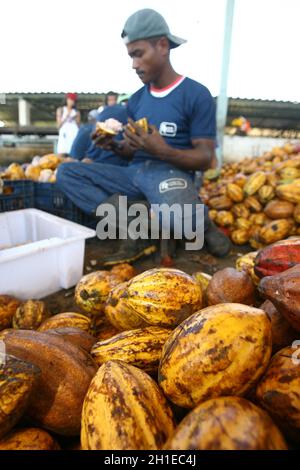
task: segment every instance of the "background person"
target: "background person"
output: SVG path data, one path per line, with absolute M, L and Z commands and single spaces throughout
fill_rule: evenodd
M 59 134 L 57 148 L 57 153 L 62 154 L 69 154 L 71 150 L 72 145 L 77 135 L 80 124 L 80 112 L 76 109 L 77 97 L 77 93 L 67 93 L 65 98 L 65 102 L 64 106 L 58 108 L 56 112 L 56 117 L 57 127 L 59 130 Z

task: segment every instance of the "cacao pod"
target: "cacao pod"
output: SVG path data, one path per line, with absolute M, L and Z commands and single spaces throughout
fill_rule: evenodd
M 263 205 L 264 205 L 275 197 L 275 192 L 273 187 L 269 185 L 263 185 L 259 190 L 258 194 L 259 200 Z
M 197 282 L 189 275 L 177 269 L 165 268 L 159 268 L 146 271 L 129 281 L 123 295 L 122 296 L 126 305 L 132 310 L 149 325 L 167 327 L 174 327 L 190 315 L 201 308 L 202 304 L 202 293 L 201 288 Z
M 86 316 L 82 314 L 75 312 L 65 312 L 53 316 L 44 321 L 38 330 L 42 332 L 53 329 L 69 327 L 78 328 L 89 333 L 91 329 L 91 320 Z
M 282 240 L 267 247 L 259 251 L 255 260 L 255 272 L 258 277 L 272 276 L 291 268 L 297 264 L 300 264 L 300 237 L 293 239 Z
M 109 339 L 95 343 L 90 353 L 99 366 L 110 360 L 119 360 L 137 367 L 149 373 L 157 372 L 159 362 L 161 355 L 162 348 L 167 339 L 171 335 L 171 330 L 164 329 L 159 327 L 148 327 L 137 329 L 120 333 Z
M 27 330 L 7 330 L 1 334 L 1 338 L 4 342 L 8 353 L 16 356 L 37 366 L 41 370 L 40 378 L 33 392 L 26 414 L 35 422 L 45 428 L 62 435 L 77 435 L 80 431 L 81 410 L 84 398 L 92 378 L 96 374 L 97 367 L 93 360 L 86 352 L 61 338 L 39 332 Z
M 122 263 L 124 264 L 119 264 L 115 266 L 113 266 L 110 272 L 114 275 L 118 276 L 121 280 L 123 282 L 130 280 L 132 278 L 137 275 L 137 273 L 134 267 L 127 263 Z
M 17 309 L 21 305 L 21 301 L 11 296 L 5 295 L 0 295 L 0 331 L 4 329 L 8 328 L 12 326 L 12 321 Z
M 4 179 L 15 180 L 20 180 L 25 179 L 25 175 L 22 167 L 17 163 L 13 163 L 9 165 L 9 166 L 5 171 L 4 176 L 3 174 Z
M 227 187 L 227 196 L 234 202 L 242 202 L 244 198 L 244 194 L 242 189 L 241 188 L 241 187 L 236 184 L 232 183 L 229 183 Z
M 300 203 L 300 179 L 296 179 L 293 183 L 279 185 L 276 190 L 276 193 L 279 198 L 292 203 L 296 203 L 296 204 Z
M 76 327 L 59 327 L 61 328 L 56 328 L 45 331 L 45 334 L 48 334 L 58 336 L 74 345 L 83 349 L 89 353 L 92 347 L 97 340 L 96 338 L 85 331 Z
M 85 312 L 95 315 L 102 313 L 104 310 L 105 303 L 111 290 L 123 281 L 118 275 L 114 275 L 107 271 L 96 271 L 82 277 L 75 289 L 75 303 Z
M 209 210 L 209 218 L 213 221 L 215 221 L 218 214 L 218 211 L 214 209 L 210 209 L 212 210 Z
M 48 154 L 41 157 L 41 159 L 39 161 L 39 167 L 42 169 L 47 169 L 54 170 L 58 167 L 61 162 L 62 164 L 62 158 L 58 155 L 52 154 Z
M 46 320 L 50 315 L 44 302 L 37 300 L 27 300 L 18 307 L 12 321 L 13 328 L 20 329 L 36 329 L 40 326 L 42 322 Z
M 300 265 L 298 264 L 292 268 L 273 276 L 264 277 L 260 282 L 258 288 L 263 297 L 271 301 L 279 311 L 287 320 L 295 330 L 300 331 Z
M 232 207 L 233 203 L 227 196 L 216 196 L 218 197 L 211 198 L 209 201 L 209 205 L 212 209 L 221 210 L 228 210 Z
M 208 399 L 224 395 L 236 395 L 241 396 L 247 393 L 263 374 L 269 362 L 272 347 L 271 324 L 266 314 L 262 310 L 240 304 L 225 303 L 212 306 L 204 309 L 194 314 L 179 325 L 173 332 L 164 345 L 159 368 L 159 383 L 167 397 L 176 405 L 186 408 L 191 408 Z
M 286 167 L 281 170 L 279 176 L 280 174 L 280 179 L 285 180 L 294 180 L 298 178 L 300 178 L 300 170 L 294 167 Z
M 244 271 L 248 273 L 248 274 L 251 278 L 254 285 L 257 286 L 260 280 L 256 275 L 254 271 L 254 261 L 256 256 L 258 252 L 254 251 L 255 252 L 250 252 L 245 255 L 238 258 L 236 262 L 236 269 L 239 271 Z
M 265 311 L 269 318 L 271 322 L 272 334 L 272 352 L 273 354 L 285 347 L 291 345 L 293 341 L 297 339 L 297 333 L 291 326 L 285 318 L 268 299 L 259 307 Z
M 282 219 L 292 217 L 293 215 L 294 210 L 295 206 L 291 203 L 287 201 L 273 200 L 267 204 L 263 212 L 267 215 L 266 216 L 272 219 Z
M 174 431 L 175 427 L 172 412 L 165 398 L 154 380 L 143 371 L 120 361 L 109 361 L 102 365 L 92 381 L 84 401 L 82 416 L 81 445 L 83 450 L 152 450 L 161 449 L 164 444 Z
M 38 166 L 29 165 L 26 169 L 25 172 L 25 178 L 33 181 L 39 181 L 39 177 L 41 172 L 41 168 Z
M 234 221 L 234 217 L 232 213 L 228 211 L 219 211 L 215 220 L 216 223 L 220 226 L 225 227 L 233 225 Z
M 300 386 L 300 367 L 299 360 L 293 360 L 295 357 L 295 349 L 292 347 L 288 347 L 281 350 L 274 355 L 265 374 L 257 388 L 256 394 L 259 404 L 268 411 L 271 415 L 290 436 L 300 442 L 300 396 L 299 392 Z
M 239 229 L 249 231 L 249 230 L 251 227 L 251 221 L 240 217 L 241 218 L 237 218 L 235 224 L 237 229 Z
M 253 174 L 249 177 L 247 182 L 244 187 L 244 192 L 247 196 L 251 196 L 257 192 L 265 183 L 266 181 L 266 177 L 265 173 L 261 171 L 257 171 L 257 172 Z
M 262 226 L 265 225 L 268 220 L 266 216 L 262 211 L 261 213 L 251 214 L 250 218 L 249 216 L 249 221 L 252 225 L 253 228 L 253 224 L 258 226 Z
M 239 229 L 238 230 L 234 230 L 231 234 L 231 239 L 235 245 L 242 245 L 247 244 L 250 238 L 250 235 L 249 230 Z
M 199 405 L 186 416 L 181 422 L 171 437 L 164 446 L 164 449 L 173 450 L 287 450 L 288 448 L 283 436 L 279 430 L 272 421 L 268 414 L 253 404 L 249 401 L 239 397 L 220 397 L 211 399 Z
M 248 219 L 250 215 L 250 213 L 249 211 L 243 203 L 239 203 L 241 204 L 237 204 L 233 207 L 231 212 L 238 218 L 241 217 L 245 219 Z
M 19 420 L 28 406 L 30 398 L 37 383 L 40 371 L 35 365 L 18 359 L 9 355 L 0 355 L 0 389 L 1 393 L 0 400 L 0 439 L 11 430 Z
M 58 444 L 51 435 L 44 430 L 36 428 L 27 428 L 15 431 L 8 435 L 3 438 L 0 442 L 0 450 L 13 451 L 39 451 L 48 450 L 46 451 L 61 450 Z
M 247 177 L 243 174 L 241 173 L 237 173 L 239 174 L 235 175 L 234 180 L 233 180 L 235 185 L 240 186 L 238 187 L 243 188 L 245 185 L 247 181 Z
M 243 271 L 239 271 L 233 268 L 226 268 L 219 271 L 214 274 L 206 290 L 206 296 L 208 305 L 214 305 L 227 302 L 232 303 L 238 303 L 250 305 L 254 305 L 254 286 L 247 272 Z
M 271 172 L 266 174 L 267 179 L 266 183 L 274 188 L 276 188 L 278 184 L 278 178 L 276 174 L 276 173 Z
M 282 239 L 286 238 L 290 231 L 291 227 L 291 222 L 286 219 L 277 219 L 279 220 L 274 220 L 265 226 L 261 228 L 259 235 L 260 241 L 266 244 L 271 244 Z
M 106 303 L 105 310 L 105 315 L 108 321 L 118 330 L 129 330 L 142 327 L 147 326 L 147 322 L 143 319 L 129 306 L 124 298 L 127 286 L 127 283 L 122 283 L 115 287 L 110 293 Z
M 260 213 L 262 211 L 262 207 L 259 201 L 254 196 L 250 196 L 246 198 L 244 202 L 245 206 L 252 212 Z

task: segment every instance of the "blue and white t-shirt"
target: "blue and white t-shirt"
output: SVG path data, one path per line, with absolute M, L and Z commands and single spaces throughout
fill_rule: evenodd
M 169 145 L 175 148 L 184 149 L 192 149 L 192 139 L 216 139 L 216 112 L 214 100 L 208 89 L 203 85 L 189 78 L 180 76 L 174 83 L 163 89 L 156 89 L 152 86 L 146 85 L 135 93 L 129 100 L 127 109 L 129 117 L 136 121 L 137 120 L 146 117 L 149 123 L 156 126 L 161 134 Z M 155 158 L 140 149 L 134 154 L 134 159 Z

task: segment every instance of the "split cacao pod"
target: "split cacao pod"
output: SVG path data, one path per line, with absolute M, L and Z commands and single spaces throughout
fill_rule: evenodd
M 261 278 L 267 276 L 272 276 L 291 268 L 300 263 L 300 237 L 292 239 L 282 240 L 270 245 L 259 251 L 255 259 L 255 264 L 254 269 L 257 276 Z

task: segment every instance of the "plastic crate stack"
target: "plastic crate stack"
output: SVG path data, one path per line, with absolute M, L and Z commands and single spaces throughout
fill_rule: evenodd
M 4 185 L 3 192 L 0 196 L 0 212 L 11 211 L 29 208 L 35 208 L 91 228 L 95 228 L 97 223 L 96 219 L 86 214 L 82 211 L 58 189 L 56 184 L 52 183 L 40 183 L 27 180 L 20 180 L 16 181 L 4 181 Z

